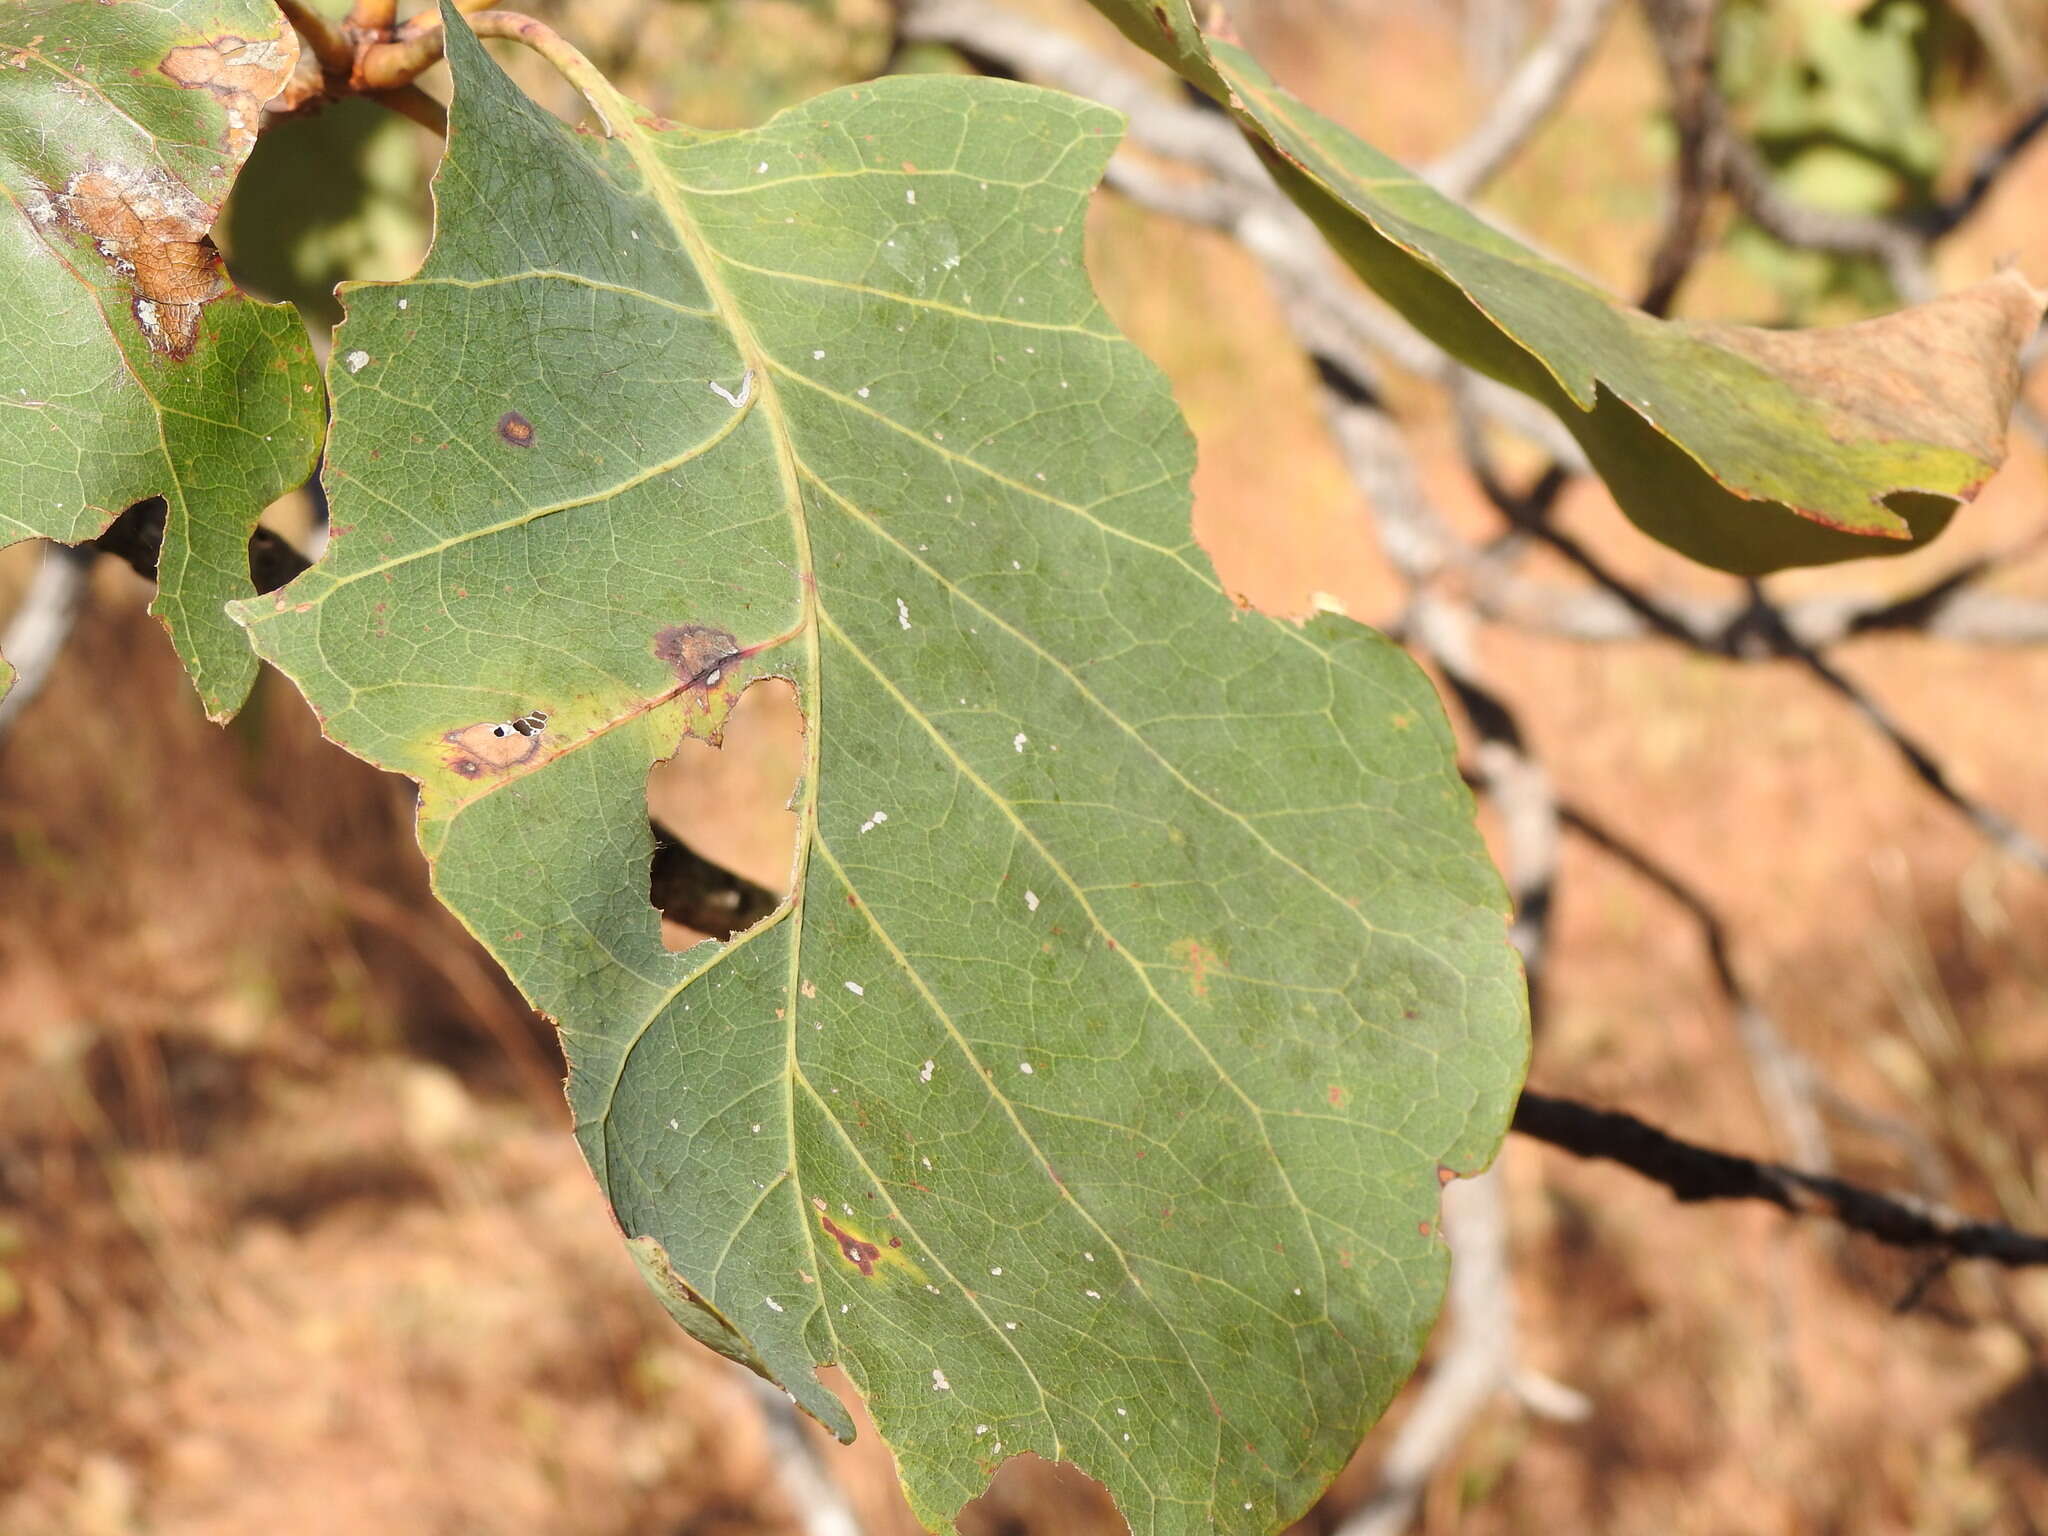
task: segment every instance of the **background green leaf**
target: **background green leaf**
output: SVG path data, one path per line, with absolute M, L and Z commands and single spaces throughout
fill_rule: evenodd
M 261 108 L 290 74 L 298 48 L 277 10 L 261 0 L 209 0 L 169 7 L 76 0 L 0 0 L 0 288 L 0 544 L 38 535 L 75 543 L 93 537 L 128 505 L 158 494 L 169 504 L 155 604 L 211 715 L 226 718 L 246 696 L 257 662 L 222 605 L 251 592 L 245 544 L 264 505 L 311 473 L 323 420 L 317 373 L 303 329 L 288 307 L 257 305 L 238 294 L 221 269 L 207 233 L 256 135 Z
M 1858 325 L 1790 333 L 1657 320 L 1615 299 L 1498 231 L 1347 131 L 1290 96 L 1239 46 L 1201 31 L 1186 0 L 1094 0 L 1127 35 L 1220 101 L 1265 155 L 1280 186 L 1310 215 L 1355 270 L 1413 325 L 1461 361 L 1544 402 L 1575 435 L 1629 517 L 1652 536 L 1703 563 L 1743 574 L 1909 550 L 1932 538 L 2003 460 L 2008 415 L 2019 384 L 2017 353 L 2040 319 L 2043 296 L 2014 271 L 1933 303 Z
M 1268 1531 L 1309 1504 L 1411 1369 L 1439 1301 L 1446 1257 L 1434 1229 L 1441 1167 L 1478 1169 L 1502 1136 L 1527 1051 L 1524 990 L 1445 723 L 1427 680 L 1383 637 L 1331 616 L 1303 628 L 1234 609 L 1189 536 L 1190 442 L 1160 375 L 1110 327 L 1079 268 L 1084 204 L 1117 135 L 1112 113 L 1040 89 L 976 80 L 906 77 L 831 93 L 747 133 L 697 135 L 590 85 L 613 138 L 574 136 L 520 95 L 450 13 L 455 102 L 433 253 L 415 281 L 352 288 L 334 351 L 330 553 L 288 590 L 237 609 L 350 750 L 416 777 L 436 888 L 563 1031 L 579 1137 L 648 1277 L 693 1335 L 770 1373 L 841 1434 L 851 1426 L 813 1368 L 838 1360 L 866 1397 L 923 1519 L 941 1522 L 1018 1451 L 1072 1461 L 1107 1484 L 1139 1532 Z M 647 771 L 685 736 L 715 737 L 739 691 L 769 674 L 794 681 L 807 719 L 794 900 L 733 942 L 668 953 L 647 900 Z

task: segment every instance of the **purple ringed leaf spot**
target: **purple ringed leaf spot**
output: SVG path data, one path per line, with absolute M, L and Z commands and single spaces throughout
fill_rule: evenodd
M 497 434 L 508 444 L 520 447 L 531 447 L 535 439 L 535 429 L 530 420 L 517 411 L 507 411 L 501 417 L 497 425 Z

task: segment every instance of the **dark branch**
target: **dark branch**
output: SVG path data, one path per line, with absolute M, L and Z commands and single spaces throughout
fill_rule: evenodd
M 2048 1237 L 1972 1220 L 1943 1207 L 1909 1197 L 1881 1193 L 1835 1178 L 1714 1150 L 1680 1140 L 1634 1116 L 1534 1092 L 1525 1092 L 1515 1112 L 1514 1130 L 1584 1158 L 1614 1161 L 1667 1188 L 1679 1201 L 1762 1200 L 1794 1213 L 1827 1215 L 1852 1230 L 1894 1247 L 1936 1250 L 1948 1258 L 1981 1258 L 2012 1267 L 2048 1264 Z

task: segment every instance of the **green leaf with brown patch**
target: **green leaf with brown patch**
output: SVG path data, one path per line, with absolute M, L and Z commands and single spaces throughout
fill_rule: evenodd
M 257 662 L 223 605 L 251 593 L 246 544 L 264 505 L 311 473 L 324 420 L 318 375 L 304 331 L 290 307 L 255 304 L 233 288 L 207 233 L 255 139 L 262 107 L 285 82 L 298 56 L 296 40 L 274 7 L 259 0 L 210 0 L 164 8 L 134 0 L 0 0 L 0 334 L 0 544 L 37 536 L 75 543 L 92 538 L 129 505 L 159 495 L 169 504 L 154 605 L 213 717 L 232 715 L 253 682 Z
M 351 287 L 334 350 L 330 552 L 287 590 L 237 609 L 348 749 L 421 781 L 420 835 L 439 891 L 563 1031 L 578 1136 L 649 1281 L 694 1336 L 769 1373 L 842 1434 L 851 1426 L 815 1368 L 843 1364 L 895 1452 L 914 1508 L 936 1525 L 1020 1451 L 1073 1462 L 1106 1484 L 1139 1532 L 1268 1532 L 1310 1504 L 1412 1368 L 1442 1294 L 1438 1169 L 1482 1167 L 1503 1135 L 1526 1055 L 1524 988 L 1444 718 L 1426 678 L 1384 637 L 1329 615 L 1303 627 L 1235 609 L 1189 534 L 1190 441 L 1161 376 L 1108 322 L 1080 269 L 1082 216 L 1118 130 L 1104 109 L 1014 83 L 902 77 L 825 95 L 750 132 L 704 135 L 650 118 L 572 62 L 610 135 L 576 136 L 524 99 L 450 12 L 454 105 L 432 257 L 412 282 Z M 687 736 L 715 739 L 740 691 L 765 676 L 793 681 L 806 719 L 793 899 L 732 941 L 667 953 L 648 899 L 647 773 Z
M 1187 0 L 1093 0 L 1127 35 L 1225 106 L 1282 186 L 1368 284 L 1412 324 L 1462 362 L 1545 403 L 1576 437 L 1628 516 L 1647 533 L 1700 562 L 1743 574 L 1912 550 L 1935 536 L 2003 461 L 2009 414 L 2019 385 L 2018 350 L 2039 323 L 2044 296 L 2011 270 L 1949 297 L 1862 324 L 1790 333 L 1660 320 L 1624 304 L 1501 232 L 1284 90 L 1234 41 L 1202 31 Z

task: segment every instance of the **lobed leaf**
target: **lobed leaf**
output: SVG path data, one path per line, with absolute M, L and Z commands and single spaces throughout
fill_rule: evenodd
M 253 683 L 257 659 L 222 610 L 227 600 L 252 594 L 245 547 L 264 505 L 311 474 L 323 424 L 317 373 L 304 331 L 290 307 L 252 303 L 229 281 L 207 234 L 256 136 L 261 110 L 293 71 L 297 40 L 266 0 L 198 0 L 167 8 L 131 0 L 0 0 L 0 417 L 0 544 L 37 536 L 75 543 L 92 538 L 129 505 L 157 495 L 169 504 L 153 611 L 162 618 L 212 717 L 231 716 Z
M 1365 281 L 1417 328 L 1462 362 L 1545 403 L 1573 433 L 1627 515 L 1648 534 L 1700 562 L 1742 574 L 1911 550 L 1935 536 L 2002 462 L 2010 411 L 2019 385 L 2018 351 L 2040 320 L 2044 296 L 2011 270 L 1957 294 L 1874 321 L 1792 333 L 1656 319 L 1620 302 L 1499 231 L 1282 89 L 1235 42 L 1202 31 L 1187 0 L 1094 0 L 1128 36 L 1227 107 L 1287 191 Z
M 652 118 L 571 63 L 609 132 L 580 138 L 526 100 L 445 6 L 455 97 L 431 258 L 411 282 L 351 287 L 332 358 L 331 549 L 289 589 L 235 610 L 351 751 L 415 777 L 436 888 L 563 1031 L 578 1137 L 650 1283 L 693 1336 L 775 1378 L 842 1436 L 852 1427 L 815 1367 L 843 1364 L 896 1453 L 913 1507 L 936 1524 L 1019 1451 L 1070 1461 L 1105 1482 L 1139 1532 L 1270 1531 L 1311 1502 L 1412 1368 L 1440 1299 L 1446 1257 L 1435 1227 L 1440 1174 L 1483 1166 L 1503 1135 L 1527 1052 L 1524 989 L 1445 722 L 1425 677 L 1385 638 L 1333 616 L 1303 628 L 1234 609 L 1189 536 L 1190 441 L 1160 374 L 1109 325 L 1080 268 L 1082 214 L 1118 131 L 1105 109 L 1019 84 L 920 76 L 832 92 L 746 133 L 702 134 Z M 647 897 L 646 774 L 686 736 L 715 739 L 740 691 L 771 675 L 795 683 L 807 725 L 792 899 L 733 941 L 667 953 Z

